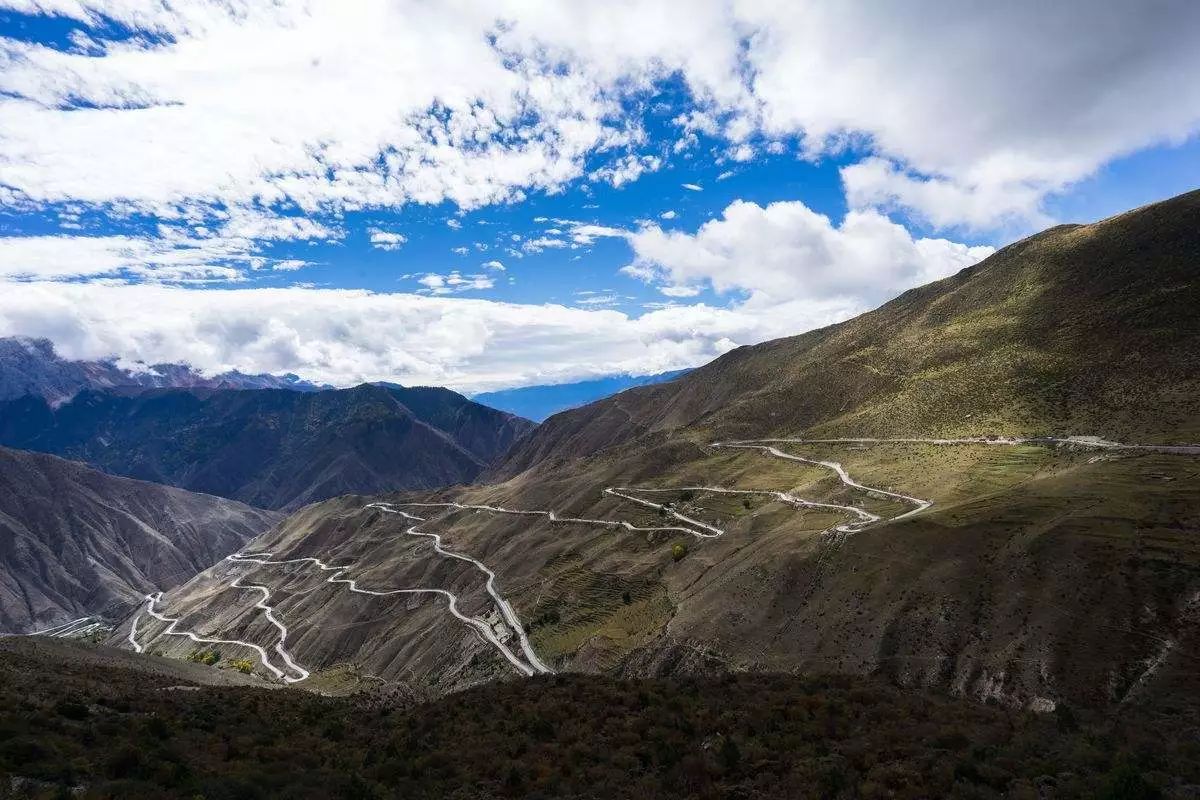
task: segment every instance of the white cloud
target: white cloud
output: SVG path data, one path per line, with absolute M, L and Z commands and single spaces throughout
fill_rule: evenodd
M 70 358 L 93 358 L 114 355 L 150 363 L 185 361 L 210 372 L 236 368 L 258 372 L 294 372 L 311 379 L 345 386 L 368 380 L 393 380 L 408 384 L 448 385 L 467 392 L 627 372 L 646 374 L 700 364 L 739 344 L 764 340 L 841 320 L 860 309 L 839 302 L 795 303 L 780 318 L 702 305 L 666 308 L 634 318 L 620 312 L 549 305 L 523 305 L 465 298 L 325 289 L 185 289 L 154 285 L 115 286 L 100 284 L 26 282 L 0 285 L 0 335 L 47 336 Z
M 755 149 L 751 146 L 746 144 L 741 144 L 732 149 L 729 153 L 729 158 L 734 161 L 739 162 L 747 162 L 753 159 L 756 153 Z M 729 173 L 723 173 L 728 177 Z M 717 180 L 722 180 L 719 176 Z
M 726 208 L 721 218 L 706 222 L 693 234 L 651 226 L 626 234 L 636 258 L 623 272 L 656 285 L 670 297 L 692 296 L 708 285 L 718 293 L 739 292 L 747 294 L 746 307 L 772 308 L 798 298 L 813 302 L 839 299 L 867 307 L 904 289 L 944 277 L 991 254 L 991 247 L 971 247 L 942 239 L 915 239 L 902 227 L 873 211 L 850 212 L 839 228 L 798 201 L 773 203 L 765 207 L 737 200 Z
M 609 307 L 618 303 L 621 298 L 617 295 L 613 293 L 607 293 L 605 294 L 596 294 L 581 298 L 575 301 L 577 306 L 592 307 Z
M 629 154 L 613 163 L 592 171 L 588 177 L 593 181 L 602 181 L 607 182 L 616 187 L 635 181 L 644 173 L 657 171 L 663 164 L 662 158 L 651 155 Z
M 1150 13 L 1143 5 L 1066 0 L 1050 4 L 1029 0 L 992 4 L 921 1 L 902 5 L 880 2 L 774 4 L 752 1 L 739 5 L 742 21 L 762 33 L 747 53 L 765 135 L 801 134 L 810 153 L 830 152 L 855 137 L 898 166 L 890 176 L 876 167 L 857 177 L 856 200 L 909 206 L 938 223 L 992 226 L 1016 214 L 1037 223 L 1042 197 L 1086 176 L 1108 160 L 1154 143 L 1180 140 L 1200 126 L 1200 49 L 1195 46 L 1195 32 L 1200 29 L 1200 5 L 1184 0 L 1165 0 Z M 964 199 L 963 215 L 954 214 L 952 196 Z M 937 185 L 924 191 L 917 184 L 932 178 Z
M 624 238 L 628 233 L 621 229 L 608 226 L 578 222 L 569 220 L 560 220 L 560 222 L 568 226 L 573 241 L 579 245 L 592 245 L 597 238 Z
M 424 292 L 436 295 L 444 295 L 475 290 L 486 290 L 494 287 L 494 280 L 486 275 L 479 274 L 463 276 L 459 271 L 455 270 L 447 274 L 428 273 L 418 278 L 417 282 L 425 287 Z
M 935 227 L 942 228 L 963 225 L 972 228 L 988 228 L 1007 222 L 1033 224 L 1043 228 L 1053 221 L 1038 210 L 1041 199 L 1047 191 L 1046 187 L 1037 187 L 1021 181 L 970 185 L 939 177 L 916 177 L 900 169 L 894 163 L 881 158 L 868 158 L 858 163 L 841 168 L 841 174 L 849 205 L 853 208 L 911 209 Z
M 522 249 L 528 253 L 539 253 L 546 249 L 556 249 L 569 247 L 570 243 L 565 240 L 556 238 L 543 236 L 527 240 L 522 245 Z
M 690 191 L 698 192 L 702 192 L 704 188 L 699 185 L 692 183 L 683 183 L 681 187 Z
M 669 210 L 664 212 L 659 215 L 661 219 L 668 220 L 672 220 L 677 217 L 677 213 L 673 210 Z
M 393 251 L 398 250 L 401 246 L 407 242 L 407 237 L 399 233 L 377 229 L 371 229 L 369 232 L 370 241 L 373 247 L 387 251 Z
M 482 264 L 486 269 L 498 271 L 505 271 L 505 267 L 503 263 L 498 260 L 490 260 Z
M 168 228 L 164 237 L 100 236 L 61 235 L 14 237 L 0 237 L 0 278 L 43 279 L 112 278 L 180 282 L 221 280 L 226 281 L 241 280 L 245 270 L 270 265 L 270 260 L 254 255 L 250 242 L 238 239 L 186 237 Z
M 0 38 L 0 135 L 6 158 L 0 169 L 2 204 L 73 202 L 180 215 L 195 209 L 297 206 L 309 213 L 448 201 L 464 209 L 522 199 L 530 190 L 557 190 L 586 174 L 618 184 L 656 167 L 659 154 L 645 151 L 639 99 L 660 81 L 678 75 L 694 99 L 676 118 L 685 141 L 699 133 L 727 138 L 732 158 L 748 157 L 760 142 L 799 141 L 813 157 L 841 150 L 851 141 L 892 165 L 851 174 L 859 203 L 910 206 L 940 224 L 992 225 L 987 203 L 995 200 L 1001 220 L 1018 214 L 1036 220 L 1042 199 L 1113 159 L 1158 142 L 1179 142 L 1200 128 L 1200 5 L 1186 0 L 1162 0 L 1150 14 L 1138 4 L 1022 0 L 988 5 L 931 0 L 902 5 L 876 0 L 838 3 L 701 0 L 652 0 L 599 6 L 529 0 L 363 3 L 305 0 L 166 3 L 125 0 L 0 0 L 0 6 L 61 14 L 96 24 L 81 48 L 66 51 Z M 106 17 L 150 35 L 110 41 Z M 955 196 L 967 199 L 964 218 L 953 215 Z

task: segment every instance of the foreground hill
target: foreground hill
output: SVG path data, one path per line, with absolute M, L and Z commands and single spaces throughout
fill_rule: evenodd
M 1200 197 L 1200 190 L 1090 225 L 1063 225 L 1009 246 L 955 276 L 909 291 L 874 311 L 839 325 L 734 351 L 670 383 L 638 388 L 550 418 L 494 474 L 508 478 L 538 463 L 576 458 L 649 435 L 700 427 L 716 438 L 756 438 L 805 432 L 811 436 L 920 436 L 1006 434 L 1096 434 L 1116 440 L 1157 441 L 1200 441 Z
M 8 632 L 42 629 L 86 615 L 121 617 L 151 590 L 173 588 L 264 530 L 278 520 L 278 515 L 221 498 L 104 474 L 78 463 L 51 456 L 0 448 L 0 630 Z
M 374 675 L 441 693 L 495 679 L 566 670 L 633 676 L 731 672 L 853 673 L 1039 711 L 1070 707 L 1120 708 L 1189 696 L 1197 690 L 1194 657 L 1200 643 L 1200 449 L 1118 448 L 1093 440 L 1021 439 L 1020 434 L 1103 435 L 1136 444 L 1189 441 L 1197 435 L 1197 241 L 1200 195 L 1191 195 L 1091 226 L 1056 229 L 1016 245 L 954 278 L 918 289 L 846 325 L 738 351 L 669 384 L 637 389 L 553 418 L 518 445 L 496 482 L 431 492 L 334 499 L 307 507 L 244 548 L 251 555 L 218 564 L 162 598 L 158 611 L 185 620 L 190 629 L 271 649 L 281 643 L 299 668 L 315 673 L 349 662 Z M 140 644 L 182 658 L 190 647 L 138 610 Z M 254 603 L 260 596 L 287 629 L 286 642 Z M 112 636 L 119 644 L 132 628 L 132 616 Z M 975 440 L 947 440 L 952 431 L 982 434 Z M 786 441 L 730 442 L 765 436 Z
M 166 673 L 159 658 L 114 653 L 106 648 L 64 648 L 27 641 L 0 644 L 0 777 L 15 796 L 104 798 L 227 797 L 350 798 L 615 797 L 876 798 L 1185 798 L 1200 779 L 1200 762 L 1191 743 L 1192 709 L 1134 709 L 1110 718 L 1068 710 L 1046 717 L 969 703 L 939 695 L 902 692 L 878 679 L 748 675 L 658 680 L 618 680 L 575 674 L 491 685 L 423 704 L 392 703 L 387 686 L 351 697 L 325 697 L 298 690 L 206 686 L 231 669 Z
M 44 398 L 27 396 L 0 404 L 0 444 L 62 455 L 84 461 L 112 473 L 236 499 L 262 508 L 289 509 L 344 493 L 424 488 L 469 482 L 534 425 L 528 421 L 475 403 L 447 389 L 362 386 L 352 389 L 301 393 L 287 390 L 156 390 L 134 393 L 86 390 L 55 409 Z
M 66 359 L 57 354 L 52 343 L 47 339 L 24 337 L 0 337 L 0 400 L 11 400 L 28 394 L 45 398 L 51 405 L 63 402 L 85 389 L 101 389 L 118 387 L 286 388 L 309 392 L 321 388 L 292 375 L 246 374 L 235 371 L 206 377 L 185 364 L 168 364 L 140 365 L 135 369 L 120 365 L 114 360 L 86 361 Z

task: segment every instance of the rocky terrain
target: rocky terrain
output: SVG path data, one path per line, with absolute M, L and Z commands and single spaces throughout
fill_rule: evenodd
M 82 464 L 47 455 L 0 448 L 0 632 L 21 632 L 44 629 L 86 616 L 119 618 L 141 603 L 147 591 L 174 588 L 275 523 L 280 515 L 221 498 L 104 474 Z
M 361 386 L 352 389 L 306 392 L 278 389 L 246 390 L 171 389 L 132 392 L 84 390 L 59 407 L 31 394 L 0 404 L 0 444 L 79 459 L 108 472 L 235 499 L 258 507 L 288 510 L 345 493 L 427 488 L 471 481 L 534 426 L 529 421 L 472 402 L 448 389 Z

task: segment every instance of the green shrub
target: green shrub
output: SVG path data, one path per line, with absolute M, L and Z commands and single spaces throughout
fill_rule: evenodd
M 687 553 L 687 549 L 685 545 L 681 543 L 674 543 L 671 550 L 673 560 L 677 562 L 681 560 Z

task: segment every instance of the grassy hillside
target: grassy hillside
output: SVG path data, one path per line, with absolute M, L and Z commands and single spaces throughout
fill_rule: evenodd
M 1097 434 L 1120 440 L 1160 442 L 1200 440 L 1200 247 L 1200 195 L 1200 190 L 1091 225 L 1060 226 L 1012 245 L 952 277 L 905 293 L 878 309 L 847 322 L 798 336 L 738 349 L 666 385 L 637 388 L 549 419 L 511 455 L 495 475 L 507 478 L 539 462 L 576 458 L 653 433 L 689 429 L 719 438 L 749 438 L 783 434 L 867 436 L 1021 434 Z

